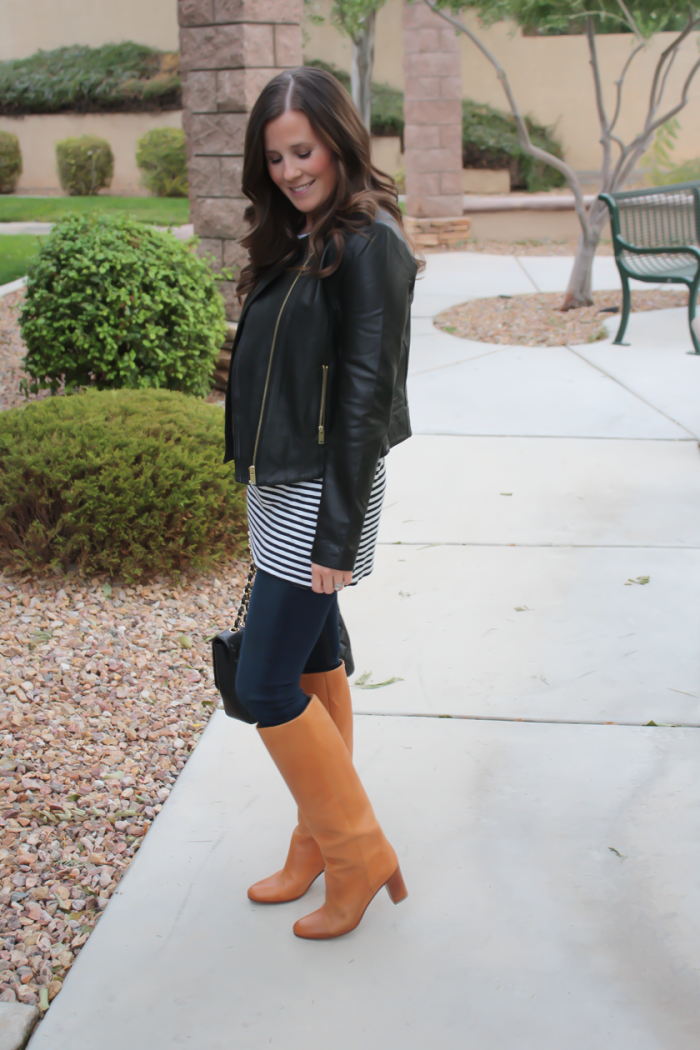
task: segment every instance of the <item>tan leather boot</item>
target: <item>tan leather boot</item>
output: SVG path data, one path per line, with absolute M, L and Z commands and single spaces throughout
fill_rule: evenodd
M 323 872 L 325 864 L 321 853 L 299 810 L 297 827 L 293 831 L 287 858 L 284 867 L 273 875 L 252 885 L 247 892 L 251 900 L 262 903 L 282 903 L 298 899 L 305 894 L 318 876 Z M 344 665 L 342 662 L 339 668 L 329 672 L 302 675 L 300 682 L 301 689 L 308 695 L 316 695 L 330 715 L 337 727 L 351 756 L 353 745 L 353 719 L 350 689 Z
M 407 895 L 395 852 L 384 836 L 339 731 L 317 697 L 313 695 L 305 711 L 292 721 L 276 727 L 258 728 L 258 732 L 290 789 L 322 854 L 325 863 L 326 895 L 324 906 L 294 924 L 294 934 L 307 939 L 329 939 L 343 935 L 357 926 L 371 900 L 382 887 L 386 886 L 392 901 L 399 904 Z

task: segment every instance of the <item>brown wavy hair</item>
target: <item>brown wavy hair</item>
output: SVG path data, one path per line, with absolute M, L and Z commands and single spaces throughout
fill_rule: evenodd
M 249 263 L 242 269 L 236 292 L 240 300 L 254 288 L 264 273 L 272 269 L 283 268 L 297 258 L 299 250 L 298 237 L 307 219 L 274 183 L 269 174 L 264 146 L 264 127 L 289 109 L 305 114 L 315 133 L 336 158 L 338 174 L 335 190 L 320 211 L 309 235 L 310 252 L 320 261 L 325 247 L 331 241 L 335 247 L 331 264 L 316 271 L 316 276 L 327 277 L 337 269 L 342 259 L 345 234 L 361 230 L 372 222 L 379 207 L 388 212 L 403 230 L 396 186 L 392 178 L 371 165 L 370 136 L 346 90 L 333 75 L 316 67 L 298 67 L 278 74 L 265 86 L 253 107 L 246 131 L 242 180 L 243 193 L 251 202 L 243 215 L 251 227 L 240 243 L 249 251 Z

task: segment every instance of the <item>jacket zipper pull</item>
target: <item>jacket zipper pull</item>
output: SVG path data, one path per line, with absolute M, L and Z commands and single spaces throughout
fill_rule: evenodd
M 325 411 L 327 387 L 328 375 L 328 365 L 322 365 L 322 383 L 321 402 L 319 418 L 318 433 L 318 444 L 322 446 L 325 442 Z
M 249 466 L 249 480 L 254 486 L 256 483 L 256 470 L 254 465 Z

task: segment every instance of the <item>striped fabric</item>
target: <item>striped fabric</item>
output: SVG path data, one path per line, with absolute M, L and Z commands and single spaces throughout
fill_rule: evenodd
M 258 568 L 278 577 L 303 586 L 311 587 L 311 557 L 322 491 L 322 479 L 284 485 L 262 486 L 247 485 L 247 502 L 250 545 L 254 563 Z M 385 459 L 380 459 L 376 471 L 353 572 L 352 586 L 372 572 L 381 511 L 386 485 Z

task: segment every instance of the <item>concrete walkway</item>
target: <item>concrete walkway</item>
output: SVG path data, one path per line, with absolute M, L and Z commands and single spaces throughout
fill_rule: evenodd
M 393 452 L 375 574 L 342 599 L 364 688 L 356 686 L 357 764 L 400 859 L 411 896 L 397 909 L 380 893 L 357 931 L 335 942 L 310 944 L 293 938 L 291 923 L 322 900 L 322 880 L 298 903 L 266 908 L 247 901 L 246 886 L 280 866 L 293 820 L 293 803 L 254 731 L 216 713 L 141 850 L 31 1043 L 31 1050 L 228 1049 L 427 1050 L 696 1050 L 700 1025 L 700 899 L 696 888 L 700 851 L 700 722 L 700 360 L 691 356 L 684 309 L 632 316 L 628 347 L 516 348 L 469 343 L 434 330 L 429 318 L 439 309 L 474 295 L 564 289 L 570 260 L 447 254 L 431 256 L 417 297 L 410 391 L 416 437 Z M 601 259 L 595 275 L 598 288 L 617 285 L 612 260 Z

